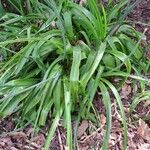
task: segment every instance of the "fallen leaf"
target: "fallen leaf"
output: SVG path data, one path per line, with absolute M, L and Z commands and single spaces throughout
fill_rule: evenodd
M 150 144 L 146 143 L 142 143 L 144 144 L 138 144 L 138 149 L 141 150 L 149 150 L 150 148 Z
M 146 100 L 148 101 L 145 101 L 144 106 L 145 107 L 149 106 L 150 104 L 150 100 Z
M 10 150 L 19 150 L 17 148 L 13 147 L 11 147 Z
M 56 26 L 57 26 L 55 21 L 51 21 L 53 22 L 51 24 L 54 29 Z
M 26 138 L 26 134 L 25 133 L 21 131 L 22 132 L 16 132 L 12 133 L 12 136 L 15 137 L 21 137 Z
M 112 133 L 110 136 L 110 138 L 109 142 L 110 146 L 114 146 L 116 144 L 117 134 L 116 133 Z
M 125 99 L 129 99 L 128 98 L 127 96 L 131 93 L 132 90 L 130 85 L 129 84 L 125 84 L 122 88 L 121 93 L 121 97 Z
M 101 123 L 103 127 L 106 123 L 106 118 L 104 114 L 101 114 L 100 117 Z
M 34 128 L 30 127 L 27 131 L 26 135 L 29 136 L 33 133 L 31 132 L 34 132 Z
M 115 77 L 113 80 L 114 80 L 114 82 L 118 83 L 123 79 L 119 77 Z
M 81 124 L 78 129 L 78 138 L 80 138 L 84 133 L 87 129 L 89 125 L 87 120 L 83 120 Z
M 7 137 L 3 138 L 0 138 L 0 147 L 5 147 L 3 148 L 8 147 L 9 147 L 9 148 L 13 146 L 13 144 L 11 138 Z M 0 150 L 1 150 L 1 149 L 0 148 Z
M 139 126 L 137 130 L 137 133 L 144 139 L 148 141 L 150 141 L 150 129 L 146 123 L 141 119 L 139 121 Z
M 82 7 L 85 3 L 86 5 L 86 0 L 80 0 L 80 3 L 79 3 Z

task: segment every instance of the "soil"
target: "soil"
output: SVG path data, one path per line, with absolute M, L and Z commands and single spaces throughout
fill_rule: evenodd
M 150 43 L 150 0 L 145 0 L 141 1 L 137 7 L 135 9 L 129 16 L 129 19 L 133 21 L 133 23 L 134 21 L 133 26 L 137 27 L 135 28 L 142 32 L 146 29 L 144 28 L 147 28 L 146 36 L 147 38 L 147 42 Z
M 146 102 L 143 102 L 138 105 L 135 112 L 131 115 L 129 109 L 133 95 L 135 95 L 137 91 L 131 87 L 130 82 L 127 82 L 123 88 L 121 89 L 120 93 L 122 97 L 125 110 L 127 116 L 128 130 L 128 150 L 150 150 L 150 103 Z M 27 149 L 36 150 L 42 150 L 44 145 L 47 129 L 38 133 L 31 139 L 31 134 L 34 128 L 30 125 L 22 129 L 16 130 L 15 127 L 16 127 L 15 118 L 17 118 L 18 113 L 17 115 L 12 115 L 5 119 L 0 121 L 0 150 L 29 150 Z M 99 119 L 101 122 L 101 126 L 99 127 L 88 120 L 83 120 L 79 127 L 80 131 L 78 134 L 78 150 L 88 150 L 92 149 L 96 150 L 100 150 L 102 143 L 106 127 L 106 121 L 105 110 L 102 101 L 101 97 L 97 94 L 94 101 L 95 107 L 99 115 Z M 129 19 L 133 21 L 133 24 L 138 30 L 143 32 L 147 27 L 146 37 L 147 35 L 147 44 L 150 44 L 150 27 L 146 24 L 150 23 L 150 0 L 143 0 L 135 9 L 129 16 Z M 111 135 L 109 145 L 110 150 L 123 150 L 123 131 L 121 122 L 121 118 L 115 99 L 112 102 L 112 114 L 113 119 Z M 66 137 L 66 133 L 61 124 L 57 129 L 56 134 L 51 145 L 50 150 L 61 150 L 65 149 Z M 146 119 L 145 116 L 149 116 Z

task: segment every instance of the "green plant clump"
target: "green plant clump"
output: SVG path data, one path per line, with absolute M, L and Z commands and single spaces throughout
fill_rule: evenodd
M 141 40 L 145 38 L 144 34 L 138 32 L 132 27 L 125 22 L 126 15 L 132 10 L 136 3 L 129 4 L 128 0 L 124 0 L 112 7 L 110 1 L 109 5 L 104 7 L 102 4 L 98 4 L 96 0 L 88 0 L 84 7 L 77 4 L 70 0 L 60 0 L 56 1 L 52 0 L 27 0 L 25 4 L 23 0 L 9 0 L 10 4 L 13 8 L 11 12 L 4 9 L 2 3 L 0 6 L 0 55 L 3 55 L 3 59 L 0 63 L 0 118 L 2 119 L 15 112 L 20 112 L 22 122 L 28 121 L 33 122 L 35 127 L 45 126 L 48 116 L 50 116 L 52 122 L 45 145 L 45 150 L 48 150 L 58 124 L 60 119 L 63 117 L 63 122 L 67 132 L 67 145 L 70 150 L 75 147 L 76 141 L 76 136 L 74 136 L 74 145 L 72 135 L 73 131 L 71 123 L 73 119 L 79 121 L 84 118 L 88 119 L 95 118 L 94 113 L 93 99 L 97 91 L 101 93 L 106 111 L 107 119 L 107 126 L 102 149 L 104 150 L 108 149 L 108 145 L 111 128 L 112 117 L 111 112 L 111 100 L 109 90 L 113 93 L 121 113 L 124 132 L 124 149 L 126 149 L 127 143 L 127 127 L 126 118 L 123 105 L 116 86 L 109 81 L 109 77 L 122 76 L 121 86 L 125 81 L 129 77 L 140 80 L 144 83 L 149 81 L 145 78 L 139 76 L 142 71 L 147 72 L 148 68 L 140 67 L 147 64 L 147 60 L 143 60 L 143 50 L 140 45 Z M 131 75 L 131 71 L 136 71 L 138 75 Z M 134 68 L 143 68 L 139 71 Z

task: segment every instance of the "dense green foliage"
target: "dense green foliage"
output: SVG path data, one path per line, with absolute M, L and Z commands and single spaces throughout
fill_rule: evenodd
M 103 98 L 103 102 L 106 109 L 107 119 L 107 128 L 102 148 L 105 150 L 108 148 L 108 143 L 111 130 L 112 115 L 111 114 L 111 100 L 109 90 L 113 93 L 121 113 L 124 132 L 124 149 L 126 149 L 127 141 L 127 129 L 126 118 L 122 102 L 117 89 L 118 87 L 109 81 L 109 76 L 121 76 L 122 80 L 120 86 L 125 82 L 128 77 L 142 81 L 142 85 L 149 82 L 147 79 L 140 76 L 141 72 L 147 72 L 149 68 L 147 64 L 147 60 L 143 59 L 143 50 L 140 45 L 141 40 L 145 39 L 144 34 L 138 32 L 132 27 L 124 22 L 127 15 L 133 8 L 137 2 L 132 4 L 128 4 L 128 0 L 123 0 L 113 7 L 110 0 L 109 7 L 105 7 L 101 4 L 97 4 L 96 0 L 88 0 L 84 7 L 77 4 L 69 0 L 63 0 L 59 1 L 49 0 L 40 1 L 36 0 L 27 0 L 25 5 L 23 0 L 9 0 L 13 8 L 13 12 L 6 12 L 0 4 L 0 9 L 1 13 L 0 17 L 0 53 L 4 59 L 0 64 L 0 118 L 4 118 L 9 115 L 15 112 L 20 112 L 22 121 L 32 121 L 35 126 L 44 126 L 49 115 L 53 121 L 47 139 L 44 150 L 48 150 L 50 144 L 60 119 L 63 115 L 64 121 L 64 126 L 67 130 L 67 144 L 70 150 L 76 142 L 76 132 L 74 138 L 74 144 L 72 144 L 73 140 L 72 133 L 72 117 L 79 122 L 83 118 L 92 119 L 92 122 L 96 120 L 95 110 L 92 102 L 97 91 L 100 91 Z M 131 71 L 135 71 L 138 75 L 131 75 Z M 134 110 L 136 102 L 134 102 L 132 109 Z

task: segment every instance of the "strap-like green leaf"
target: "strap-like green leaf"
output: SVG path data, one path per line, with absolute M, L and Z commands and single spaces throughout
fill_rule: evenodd
M 124 131 L 124 150 L 128 149 L 127 148 L 127 127 L 126 118 L 123 105 L 120 97 L 119 94 L 116 89 L 109 81 L 105 79 L 101 79 L 102 81 L 108 85 L 108 86 L 112 91 L 115 97 L 119 107 L 121 114 L 122 118 L 122 122 Z
M 101 60 L 105 51 L 106 47 L 106 43 L 101 43 L 101 45 L 99 47 L 94 60 L 92 64 L 92 65 L 87 72 L 85 72 L 81 78 L 81 84 L 84 86 L 82 87 L 86 86 L 89 80 L 94 73 L 100 63 Z
M 106 110 L 107 118 L 107 126 L 105 135 L 103 141 L 102 149 L 104 150 L 108 149 L 109 140 L 110 136 L 111 128 L 112 121 L 111 108 L 111 102 L 110 98 L 109 93 L 106 86 L 105 86 L 101 81 L 99 85 L 103 99 L 103 102 Z

